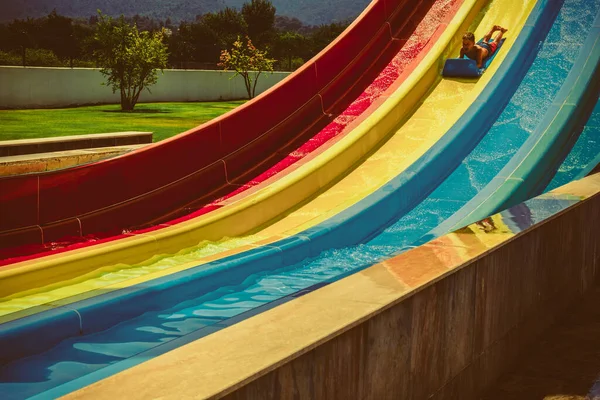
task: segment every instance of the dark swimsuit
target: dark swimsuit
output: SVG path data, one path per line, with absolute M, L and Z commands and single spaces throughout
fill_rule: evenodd
M 497 48 L 497 44 L 494 42 L 490 42 L 480 41 L 476 44 L 484 48 L 488 51 L 488 55 L 484 58 L 484 60 L 492 56 L 496 50 Z

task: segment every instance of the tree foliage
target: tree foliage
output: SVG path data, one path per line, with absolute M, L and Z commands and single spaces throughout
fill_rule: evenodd
M 72 60 L 78 55 L 79 46 L 75 37 L 75 30 L 71 19 L 57 14 L 56 10 L 53 10 L 44 21 L 43 30 L 47 33 L 43 36 L 45 40 L 44 47 L 50 49 L 61 59 L 68 59 L 72 68 Z
M 252 43 L 251 39 L 246 36 L 246 44 L 238 36 L 231 49 L 222 51 L 220 59 L 220 65 L 226 70 L 233 70 L 237 73 L 233 77 L 239 75 L 243 78 L 249 98 L 255 97 L 257 81 L 260 76 L 263 72 L 272 72 L 275 60 L 267 57 L 267 52 L 257 49 Z
M 322 49 L 326 47 L 330 43 L 344 31 L 349 24 L 349 20 L 345 22 L 337 23 L 332 23 L 328 25 L 322 25 L 316 28 L 310 35 L 310 39 L 313 53 L 316 54 Z
M 274 29 L 279 32 L 294 32 L 302 34 L 306 34 L 310 30 L 309 26 L 303 24 L 298 18 L 292 17 L 276 15 L 274 25 Z
M 215 32 L 200 18 L 197 22 L 191 23 L 181 23 L 174 34 L 168 40 L 170 64 L 182 68 L 186 68 L 189 63 L 210 63 L 215 64 L 219 57 L 221 51 L 219 38 Z
M 310 53 L 307 39 L 301 34 L 294 32 L 283 32 L 277 36 L 277 40 L 274 47 L 274 53 L 280 60 L 287 60 L 287 69 L 291 71 L 292 69 L 292 60 L 296 57 L 307 57 Z
M 163 41 L 165 29 L 152 33 L 147 31 L 139 32 L 137 26 L 128 24 L 122 15 L 117 21 L 100 13 L 95 38 L 100 46 L 95 52 L 96 60 L 101 68 L 101 72 L 107 79 L 107 85 L 111 87 L 114 93 L 119 91 L 121 99 L 121 110 L 126 111 L 132 111 L 143 89 L 150 91 L 149 87 L 157 82 L 157 69 L 166 69 L 168 56 L 166 47 Z
M 270 0 L 251 0 L 250 3 L 244 3 L 241 12 L 248 28 L 248 37 L 258 46 L 264 46 L 274 34 L 274 26 L 276 10 Z
M 231 49 L 238 36 L 242 37 L 249 36 L 255 46 L 266 50 L 278 61 L 275 68 L 293 70 L 312 57 L 333 40 L 348 24 L 344 22 L 318 26 L 305 25 L 299 19 L 275 14 L 276 10 L 269 0 L 234 0 L 240 11 L 230 7 L 218 12 L 199 14 L 191 21 L 182 21 L 175 24 L 168 18 L 163 21 L 155 19 L 147 14 L 132 14 L 125 22 L 136 27 L 139 32 L 148 31 L 152 35 L 163 28 L 167 28 L 173 33 L 164 40 L 169 52 L 168 65 L 174 68 L 217 68 L 222 50 Z M 40 18 L 16 20 L 8 24 L 0 24 L 0 51 L 7 53 L 0 59 L 0 63 L 16 63 L 22 65 L 71 66 L 90 65 L 93 61 L 93 54 L 102 47 L 103 43 L 93 40 L 100 20 L 97 15 L 86 18 L 77 19 L 61 16 L 54 10 L 48 15 Z M 143 8 L 132 7 L 141 13 Z M 51 51 L 56 57 L 47 52 L 41 50 Z M 206 11 L 205 7 L 197 11 Z
M 241 13 L 235 9 L 227 7 L 225 9 L 216 13 L 208 13 L 201 17 L 199 21 L 204 24 L 215 33 L 221 50 L 230 48 L 237 39 L 238 36 L 245 36 L 247 33 L 247 25 Z
M 37 33 L 39 30 L 39 24 L 34 20 L 29 18 L 26 20 L 16 20 L 9 24 L 8 29 L 10 33 L 9 35 L 8 46 L 11 50 L 19 50 L 21 55 L 23 67 L 27 65 L 26 55 L 27 53 L 27 49 L 35 48 L 36 42 L 35 38 Z

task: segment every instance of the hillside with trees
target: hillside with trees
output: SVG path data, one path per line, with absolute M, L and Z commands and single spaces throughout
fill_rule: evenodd
M 307 25 L 294 17 L 278 16 L 274 2 L 267 0 L 246 0 L 239 9 L 227 7 L 219 11 L 196 14 L 193 19 L 176 22 L 170 18 L 158 19 L 140 15 L 124 17 L 123 21 L 142 32 L 165 32 L 161 37 L 168 55 L 166 68 L 195 69 L 217 69 L 222 52 L 230 50 L 236 41 L 248 37 L 256 47 L 270 59 L 276 60 L 273 66 L 276 70 L 294 70 L 316 54 L 342 32 L 348 25 L 349 21 L 318 25 Z M 51 10 L 47 15 L 36 18 L 17 19 L 0 24 L 0 65 L 92 67 L 100 66 L 94 55 L 103 44 L 98 39 L 98 14 L 85 18 L 72 18 L 62 14 L 57 10 Z M 102 10 L 102 15 L 109 15 Z
M 0 22 L 6 22 L 16 19 L 37 18 L 42 17 L 56 10 L 58 14 L 73 18 L 87 18 L 96 14 L 96 10 L 100 9 L 107 15 L 115 17 L 122 15 L 129 17 L 136 15 L 148 17 L 152 19 L 163 20 L 169 19 L 174 22 L 194 20 L 196 16 L 219 11 L 229 7 L 241 10 L 244 0 L 94 0 L 2 0 L 0 7 Z M 370 0 L 273 0 L 272 2 L 280 16 L 292 16 L 309 25 L 318 25 L 344 21 L 358 15 L 368 4 Z
M 2 0 L 0 7 L 0 22 L 5 22 L 16 19 L 38 18 L 48 14 L 54 10 L 61 15 L 73 18 L 88 18 L 95 15 L 99 8 L 105 15 L 116 17 L 123 15 L 128 18 L 137 15 L 162 20 L 169 18 L 174 21 L 185 20 L 192 20 L 198 15 L 221 10 L 226 6 L 222 0 L 102 0 Z

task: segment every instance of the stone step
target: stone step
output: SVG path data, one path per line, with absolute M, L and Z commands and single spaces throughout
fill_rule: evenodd
M 90 149 L 102 147 L 109 147 L 129 145 L 146 144 L 152 142 L 152 132 L 140 132 L 132 131 L 130 132 L 120 132 L 65 136 L 45 138 L 13 140 L 0 141 L 0 157 L 53 152 L 80 149 Z
M 66 168 L 89 163 L 121 155 L 145 146 L 148 144 L 135 144 L 130 145 L 71 150 L 34 154 L 18 155 L 12 156 L 0 157 L 0 176 L 6 176 L 49 171 Z

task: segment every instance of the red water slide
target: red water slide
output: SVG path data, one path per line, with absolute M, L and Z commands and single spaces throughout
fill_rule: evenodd
M 51 242 L 65 237 L 93 235 L 106 236 L 157 221 L 192 203 L 207 203 L 236 189 L 275 164 L 322 129 L 352 102 L 388 63 L 406 41 L 435 0 L 374 0 L 352 25 L 330 45 L 309 62 L 273 88 L 229 113 L 185 133 L 121 157 L 59 171 L 0 178 L 0 249 Z

